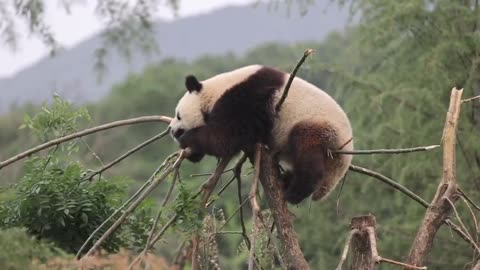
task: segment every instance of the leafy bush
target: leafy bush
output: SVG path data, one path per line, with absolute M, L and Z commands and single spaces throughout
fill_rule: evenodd
M 89 235 L 127 199 L 128 181 L 124 179 L 109 179 L 101 178 L 96 181 L 91 181 L 86 177 L 87 171 L 77 160 L 74 154 L 80 147 L 74 142 L 69 142 L 55 148 L 45 157 L 32 157 L 26 162 L 25 173 L 18 183 L 0 192 L 0 200 L 3 201 L 0 207 L 0 227 L 6 228 L 17 227 L 25 227 L 31 234 L 43 239 L 48 239 L 67 252 L 77 252 Z M 49 107 L 43 107 L 40 113 L 33 117 L 25 116 L 23 127 L 27 127 L 42 140 L 66 134 L 75 130 L 75 125 L 82 120 L 89 120 L 89 113 L 84 109 L 76 110 L 71 104 L 55 96 L 54 103 Z M 123 247 L 127 248 L 143 246 L 151 218 L 151 214 L 147 207 L 143 207 L 128 219 L 125 224 L 100 247 L 110 252 L 116 251 Z M 93 238 L 94 242 L 104 231 L 101 231 Z

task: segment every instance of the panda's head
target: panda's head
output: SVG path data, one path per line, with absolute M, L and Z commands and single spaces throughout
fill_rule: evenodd
M 185 80 L 185 84 L 187 91 L 184 95 L 179 101 L 175 110 L 175 116 L 172 120 L 170 124 L 170 131 L 173 138 L 178 141 L 178 140 L 186 131 L 205 125 L 204 115 L 202 112 L 203 97 L 202 93 L 203 87 L 202 83 L 198 81 L 196 77 L 192 75 L 188 75 Z

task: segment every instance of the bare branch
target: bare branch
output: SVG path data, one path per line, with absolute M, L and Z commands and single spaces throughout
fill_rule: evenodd
M 93 172 L 89 175 L 87 176 L 90 180 L 97 175 L 101 174 L 112 167 L 119 163 L 129 156 L 142 149 L 152 143 L 158 140 L 168 134 L 169 130 L 169 128 L 161 133 L 157 135 L 156 135 L 140 144 L 125 153 L 119 157 L 112 161 L 106 165 L 102 166 L 102 168 L 97 170 Z
M 468 195 L 459 188 L 458 187 L 458 191 L 463 198 L 467 200 L 466 201 L 472 205 L 476 210 L 480 211 L 480 207 L 476 204 L 475 203 Z
M 462 103 L 464 103 L 472 101 L 478 99 L 480 99 L 480 95 L 476 96 L 466 99 L 461 100 Z
M 448 198 L 446 198 L 446 200 L 451 206 L 455 214 L 457 219 L 460 224 L 462 231 L 468 238 L 470 243 L 475 243 L 475 241 L 468 231 L 468 230 L 460 217 L 460 216 L 453 202 Z M 478 245 L 475 244 L 475 248 L 478 253 L 480 254 L 480 250 L 478 246 Z
M 304 53 L 302 57 L 299 61 L 290 75 L 290 76 L 284 89 L 281 97 L 279 101 L 276 105 L 275 110 L 278 113 L 280 110 L 282 105 L 285 101 L 288 95 L 289 90 L 294 78 L 295 78 L 296 74 L 301 66 L 309 55 L 316 51 L 312 50 L 314 49 L 307 49 Z
M 405 194 L 409 197 L 421 204 L 423 206 L 428 208 L 429 204 L 419 196 L 405 187 L 401 185 L 389 178 L 377 172 L 358 166 L 352 164 L 351 166 L 350 164 L 349 170 L 367 175 L 375 178 L 391 186 L 396 189 Z
M 463 197 L 461 197 L 467 207 L 468 208 L 474 222 L 475 233 L 476 239 L 472 242 L 476 243 L 478 242 L 478 238 L 480 233 L 480 230 L 478 222 L 474 212 L 469 203 L 465 198 L 465 197 L 461 196 Z
M 448 203 L 447 198 L 453 202 L 455 202 L 458 196 L 456 178 L 456 153 L 455 149 L 456 143 L 456 134 L 461 107 L 461 97 L 464 89 L 453 88 L 451 94 L 450 103 L 446 118 L 444 131 L 443 164 L 443 179 L 439 185 L 435 196 L 430 206 L 427 210 L 425 216 L 413 243 L 409 257 L 409 264 L 416 266 L 425 265 L 429 253 L 431 249 L 437 232 L 442 224 L 444 223 L 452 209 L 451 205 Z M 404 269 L 412 269 L 408 267 Z
M 215 169 L 213 173 L 209 178 L 206 184 L 204 184 L 202 188 L 203 192 L 202 202 L 205 208 L 207 205 L 208 199 L 209 199 L 215 188 L 223 173 L 223 172 L 230 161 L 231 157 L 229 158 L 223 158 L 219 163 Z
M 170 117 L 162 116 L 145 116 L 141 117 L 123 120 L 117 121 L 102 125 L 94 127 L 75 133 L 59 138 L 50 141 L 30 149 L 19 154 L 4 161 L 0 162 L 0 170 L 4 167 L 31 155 L 47 148 L 61 144 L 71 140 L 91 134 L 101 131 L 111 129 L 116 127 L 150 122 L 157 122 L 170 123 L 171 119 Z
M 441 145 L 433 145 L 429 146 L 417 147 L 412 148 L 398 149 L 384 149 L 362 150 L 351 150 L 353 151 L 345 150 L 339 150 L 331 151 L 332 153 L 343 154 L 361 155 L 378 154 L 395 154 L 406 153 L 424 151 L 428 151 L 436 148 L 440 146 Z
M 97 241 L 87 253 L 86 256 L 92 255 L 94 251 L 98 249 L 98 248 L 120 225 L 130 213 L 134 211 L 143 200 L 174 170 L 179 167 L 186 155 L 187 150 L 182 150 L 179 155 L 174 164 L 166 168 L 160 177 L 154 180 L 143 192 L 125 211 L 114 223 Z

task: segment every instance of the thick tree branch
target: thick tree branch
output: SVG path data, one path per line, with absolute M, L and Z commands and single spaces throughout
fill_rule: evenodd
M 255 252 L 255 245 L 258 232 L 258 223 L 260 212 L 260 208 L 257 197 L 259 180 L 261 169 L 261 164 L 262 150 L 263 146 L 257 143 L 255 154 L 255 174 L 251 189 L 249 196 L 250 201 L 252 210 L 253 230 L 252 236 L 251 247 L 249 251 L 248 270 L 254 270 Z
M 301 249 L 297 235 L 293 225 L 293 215 L 289 212 L 286 200 L 284 198 L 279 179 L 278 170 L 271 155 L 268 150 L 263 149 L 262 153 L 261 164 L 260 178 L 268 204 L 275 222 L 279 239 L 282 246 L 282 256 L 287 269 L 299 269 L 306 270 L 311 269 L 306 261 Z
M 447 114 L 444 130 L 443 145 L 444 145 L 443 160 L 443 179 L 439 185 L 435 196 L 431 204 L 426 213 L 412 246 L 409 257 L 409 264 L 416 266 L 421 266 L 425 265 L 436 235 L 440 227 L 445 221 L 453 208 L 448 201 L 455 202 L 458 197 L 456 178 L 456 153 L 455 149 L 456 143 L 456 134 L 461 107 L 461 97 L 464 89 L 453 88 L 451 92 L 450 104 Z M 406 266 L 405 269 L 413 269 Z
M 74 139 L 105 130 L 111 129 L 116 127 L 136 124 L 150 122 L 157 122 L 170 123 L 171 119 L 170 117 L 162 116 L 145 116 L 141 117 L 123 120 L 117 121 L 102 125 L 94 127 L 75 133 L 59 138 L 50 141 L 30 149 L 19 154 L 4 161 L 0 162 L 0 170 L 4 167 L 29 156 L 40 151 L 48 148 L 52 146 L 58 145 Z

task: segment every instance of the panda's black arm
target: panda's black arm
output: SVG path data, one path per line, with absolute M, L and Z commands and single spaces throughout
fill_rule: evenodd
M 242 150 L 241 137 L 235 136 L 228 131 L 215 125 L 207 125 L 201 127 L 195 128 L 185 132 L 185 134 L 179 139 L 181 148 L 190 147 L 195 156 L 200 156 L 205 154 L 217 157 L 219 158 L 230 157 L 236 154 Z

